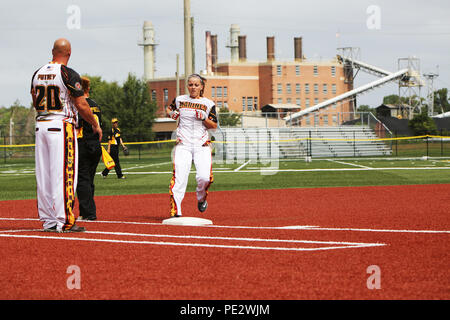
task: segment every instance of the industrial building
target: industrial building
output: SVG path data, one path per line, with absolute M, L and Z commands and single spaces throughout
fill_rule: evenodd
M 349 91 L 353 89 L 353 80 L 345 74 L 344 66 L 337 57 L 333 59 L 316 61 L 310 60 L 303 55 L 302 37 L 293 38 L 293 48 L 294 58 L 290 61 L 278 60 L 275 55 L 275 37 L 271 36 L 266 38 L 267 57 L 265 61 L 252 61 L 247 59 L 246 48 L 246 35 L 240 35 L 239 25 L 232 24 L 230 30 L 230 41 L 227 45 L 230 49 L 231 57 L 230 61 L 220 61 L 217 52 L 217 36 L 207 31 L 205 35 L 206 57 L 206 69 L 199 72 L 207 79 L 206 96 L 215 102 L 218 109 L 224 107 L 231 111 L 257 116 L 269 112 L 276 112 L 285 116 L 313 106 Z M 156 101 L 158 106 L 157 117 L 162 118 L 166 117 L 164 110 L 178 94 L 184 94 L 185 90 L 184 75 L 162 78 L 154 78 L 152 71 L 147 78 L 152 99 Z M 321 110 L 324 116 L 315 118 L 303 117 L 301 125 L 338 125 L 338 115 L 354 113 L 353 101 L 347 101 L 342 103 L 330 105 L 327 109 Z M 154 64 L 154 57 L 147 58 Z M 154 35 L 147 35 L 147 39 L 152 39 Z M 148 22 L 143 29 L 148 29 Z

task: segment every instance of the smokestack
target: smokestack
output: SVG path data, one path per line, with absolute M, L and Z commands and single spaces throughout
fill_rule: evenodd
M 303 57 L 302 50 L 302 37 L 295 37 L 294 40 L 294 53 L 295 61 L 301 61 Z
M 231 50 L 231 62 L 235 62 L 238 61 L 239 57 L 239 51 L 238 38 L 240 31 L 240 26 L 236 24 L 232 24 L 230 30 L 230 42 L 228 46 Z
M 246 36 L 244 35 L 239 35 L 238 40 L 239 57 L 239 61 L 245 62 L 247 60 L 246 51 Z
M 212 67 L 215 68 L 217 61 L 218 57 L 217 42 L 217 35 L 211 35 L 211 39 L 212 55 Z
M 154 38 L 154 29 L 151 21 L 145 21 L 143 25 L 143 42 L 138 44 L 144 47 L 144 77 L 147 81 L 154 78 L 155 64 L 155 52 L 154 54 L 156 44 Z
M 267 37 L 267 61 L 271 61 L 275 60 L 275 51 L 274 36 L 270 36 L 272 37 Z
M 212 48 L 211 33 L 210 31 L 206 31 L 206 66 L 207 74 L 211 74 L 212 72 Z

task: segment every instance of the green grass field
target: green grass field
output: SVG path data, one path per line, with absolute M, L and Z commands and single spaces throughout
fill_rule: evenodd
M 306 162 L 302 160 L 276 160 L 260 163 L 249 162 L 213 163 L 214 181 L 210 192 L 221 190 L 266 189 L 359 186 L 399 185 L 416 184 L 443 184 L 450 183 L 450 160 L 441 158 L 424 160 L 420 159 L 394 159 L 389 158 L 359 159 L 351 158 L 347 159 L 323 159 Z M 97 195 L 168 193 L 169 182 L 172 174 L 172 167 L 170 154 L 165 153 L 139 159 L 128 157 L 121 157 L 122 167 L 127 179 L 123 180 L 117 180 L 114 169 L 105 180 L 98 174 L 95 181 Z M 34 171 L 34 163 L 32 159 L 28 159 L 0 164 L 0 200 L 36 199 L 36 185 Z M 192 193 L 195 189 L 195 170 L 193 166 L 187 191 Z M 104 165 L 100 162 L 97 171 L 103 170 Z

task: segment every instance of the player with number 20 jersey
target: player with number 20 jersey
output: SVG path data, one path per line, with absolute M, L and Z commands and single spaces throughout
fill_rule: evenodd
M 75 126 L 77 122 L 78 112 L 91 124 L 94 131 L 99 134 L 99 140 L 101 140 L 102 132 L 92 113 L 88 104 L 84 98 L 84 93 L 81 86 L 81 79 L 77 72 L 66 66 L 71 54 L 70 42 L 65 39 L 57 39 L 54 44 L 52 61 L 38 69 L 33 75 L 31 83 L 31 93 L 36 112 L 35 155 L 38 211 L 40 219 L 43 223 L 44 230 L 48 231 L 69 232 L 79 232 L 85 229 L 75 225 L 74 209 L 75 195 L 77 180 L 78 154 L 77 139 Z

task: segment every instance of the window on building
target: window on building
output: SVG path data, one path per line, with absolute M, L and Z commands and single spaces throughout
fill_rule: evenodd
M 156 90 L 152 90 L 151 95 L 151 97 L 152 101 L 156 101 L 157 97 Z
M 296 76 L 300 76 L 300 67 L 301 66 L 297 65 L 295 67 Z
M 258 110 L 258 97 L 254 97 L 254 110 Z
M 310 119 L 309 115 L 306 119 L 306 125 L 309 126 L 310 126 L 311 122 L 310 123 Z
M 334 77 L 336 76 L 336 68 L 337 67 L 333 66 L 331 68 L 331 76 Z
M 317 126 L 319 125 L 319 118 L 318 114 L 315 114 L 314 117 L 314 125 Z
M 215 97 L 215 86 L 212 86 L 211 89 L 211 96 L 214 97 Z
M 318 66 L 314 66 L 313 69 L 314 76 L 318 76 Z
M 245 111 L 246 105 L 246 97 L 242 97 L 242 111 Z
M 217 87 L 216 90 L 217 97 L 222 97 L 222 87 Z
M 296 94 L 300 94 L 301 92 L 301 87 L 299 83 L 296 83 Z
M 318 84 L 314 84 L 314 93 L 317 94 L 319 93 L 319 85 Z
M 337 90 L 336 89 L 336 84 L 332 84 L 332 93 L 335 94 L 336 94 Z
M 327 84 L 323 84 L 323 93 L 326 95 L 328 92 L 328 88 Z
M 314 98 L 314 105 L 317 105 L 319 103 L 319 99 L 318 98 Z
M 247 111 L 252 111 L 253 109 L 253 97 L 247 97 Z
M 218 109 L 222 108 L 223 104 L 222 101 L 218 101 L 217 104 Z
M 278 98 L 277 101 L 278 104 L 282 104 L 283 102 L 282 98 Z
M 283 84 L 279 83 L 277 85 L 277 92 L 278 94 L 282 94 L 282 85 Z
M 310 107 L 310 100 L 308 97 L 305 101 L 305 106 L 306 108 Z
M 305 85 L 305 93 L 307 94 L 311 93 L 310 92 L 309 84 L 307 82 Z
M 293 93 L 292 92 L 291 88 L 291 84 L 289 83 L 287 83 L 286 86 L 286 92 L 289 94 Z
M 228 89 L 225 85 L 225 87 L 223 87 L 223 97 L 227 97 L 228 95 L 228 91 L 227 93 Z
M 332 115 L 332 120 L 333 124 L 337 124 L 337 116 L 336 115 Z
M 287 98 L 287 103 L 290 103 L 288 104 L 292 103 L 292 99 L 291 98 Z
M 277 75 L 280 76 L 282 75 L 282 66 L 281 65 L 277 65 Z
M 324 125 L 328 125 L 328 115 L 325 114 L 323 117 L 323 123 Z
M 296 98 L 296 105 L 301 106 L 301 99 L 300 98 Z
M 164 102 L 167 102 L 168 100 L 168 89 L 164 88 L 166 89 L 163 89 L 163 98 Z

